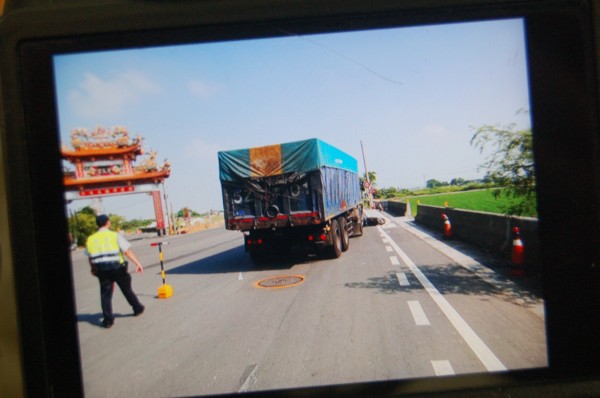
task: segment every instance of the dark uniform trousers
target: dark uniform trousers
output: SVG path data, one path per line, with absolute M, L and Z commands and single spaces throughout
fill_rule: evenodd
M 105 323 L 111 323 L 114 321 L 114 317 L 112 307 L 113 282 L 117 284 L 131 307 L 133 308 L 134 314 L 143 309 L 143 306 L 132 289 L 132 278 L 124 264 L 115 269 L 107 270 L 98 270 L 97 275 L 100 284 L 101 304 Z

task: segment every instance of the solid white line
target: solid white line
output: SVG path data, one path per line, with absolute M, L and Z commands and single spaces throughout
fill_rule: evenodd
M 508 369 L 502 363 L 458 313 L 426 277 L 415 264 L 388 235 L 389 242 L 399 256 L 417 278 L 433 300 L 443 312 L 488 371 L 503 371 Z M 385 232 L 379 226 L 380 232 Z
M 430 323 L 421 306 L 419 302 L 417 301 L 408 301 L 409 310 L 410 309 L 416 324 L 417 325 L 419 326 L 430 325 Z
M 400 265 L 400 263 L 397 257 L 395 256 L 390 256 L 390 260 L 392 265 Z
M 455 375 L 455 372 L 452 367 L 450 362 L 447 360 L 432 360 L 431 363 L 434 369 L 436 376 L 442 376 Z
M 406 275 L 403 273 L 396 273 L 397 278 L 399 282 L 400 286 L 410 286 L 410 284 L 408 280 Z

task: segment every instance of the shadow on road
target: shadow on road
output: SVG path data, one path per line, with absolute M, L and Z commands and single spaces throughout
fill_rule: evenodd
M 367 281 L 346 283 L 344 287 L 354 288 L 371 289 L 375 290 L 379 293 L 388 294 L 393 294 L 407 291 L 407 289 L 414 290 L 421 290 L 423 289 L 421 285 L 414 285 L 407 288 L 400 286 L 395 271 L 389 271 L 386 275 L 368 278 Z
M 429 265 L 418 265 L 420 269 L 441 294 L 451 294 L 485 296 L 502 297 L 506 300 L 526 306 L 538 303 L 541 298 L 537 293 L 514 283 L 506 283 L 495 285 L 485 282 L 462 266 L 455 264 L 433 264 Z M 385 294 L 396 294 L 424 289 L 415 275 L 407 271 L 406 276 L 409 282 L 409 286 L 401 286 L 395 271 L 389 271 L 385 275 L 369 278 L 365 281 L 346 283 L 345 286 L 349 288 L 372 289 L 378 293 Z
M 537 299 L 541 299 L 543 295 L 542 290 L 542 277 L 539 271 L 531 268 L 526 265 L 522 268 L 524 275 L 514 275 L 511 271 L 510 259 L 502 258 L 502 253 L 493 253 L 463 241 L 455 239 L 444 240 L 444 243 L 450 247 L 464 254 L 469 256 L 492 271 L 493 271 L 497 279 L 507 282 L 515 284 L 524 296 L 529 296 Z M 442 232 L 417 224 L 414 221 L 407 224 L 438 239 L 443 239 Z
M 254 264 L 244 251 L 243 246 L 239 246 L 219 253 L 214 255 L 191 262 L 182 265 L 168 270 L 168 274 L 211 274 L 241 272 L 245 272 L 257 270 L 273 270 L 290 269 L 295 265 L 309 260 L 306 256 L 295 254 L 268 259 L 259 265 Z
M 102 325 L 103 314 L 101 312 L 93 314 L 77 314 L 77 322 L 84 322 L 89 324 L 93 326 L 104 328 L 103 323 Z M 114 315 L 115 319 L 121 318 L 132 317 L 134 316 L 133 313 L 127 314 L 123 314 L 115 313 Z

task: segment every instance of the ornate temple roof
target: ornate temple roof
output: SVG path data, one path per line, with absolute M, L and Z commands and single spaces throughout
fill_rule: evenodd
M 142 183 L 146 182 L 159 183 L 170 176 L 170 168 L 164 168 L 160 170 L 140 172 L 142 171 L 137 171 L 129 175 L 118 175 L 97 177 L 81 178 L 75 178 L 74 174 L 65 174 L 64 179 L 64 185 L 66 188 L 79 187 L 94 185 L 105 185 L 108 183 L 126 183 L 130 182 L 135 183 Z
M 75 129 L 71 131 L 71 148 L 64 145 L 61 150 L 63 158 L 68 160 L 79 158 L 108 158 L 112 156 L 122 156 L 127 154 L 131 154 L 130 158 L 143 154 L 142 141 L 142 136 L 131 139 L 127 130 L 123 127 L 116 127 L 111 130 L 100 127 L 89 132 L 85 129 Z
M 116 127 L 111 130 L 99 127 L 89 132 L 84 129 L 75 129 L 71 131 L 71 148 L 63 145 L 62 152 L 62 158 L 76 165 L 77 172 L 65 171 L 63 184 L 67 190 L 80 190 L 86 188 L 113 185 L 127 185 L 149 183 L 159 183 L 170 176 L 170 164 L 166 159 L 163 165 L 158 165 L 156 161 L 157 152 L 151 150 L 141 162 L 135 165 L 133 163 L 137 156 L 144 154 L 141 135 L 131 140 L 126 129 L 122 127 Z
M 62 151 L 62 155 L 66 160 L 77 158 L 106 158 L 114 156 L 122 156 L 127 154 L 131 154 L 135 156 L 143 154 L 143 149 L 140 142 L 133 145 L 123 146 L 88 147 L 73 149 L 63 147 Z

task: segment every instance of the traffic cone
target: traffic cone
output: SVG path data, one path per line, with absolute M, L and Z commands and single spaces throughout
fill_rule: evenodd
M 520 231 L 518 227 L 514 227 L 513 230 L 512 258 L 511 259 L 512 267 L 511 274 L 515 276 L 524 276 L 524 271 L 523 267 L 524 263 L 524 248 L 523 243 L 520 236 Z
M 444 239 L 450 239 L 452 236 L 452 229 L 451 224 L 446 214 L 442 213 L 443 227 L 443 235 Z

